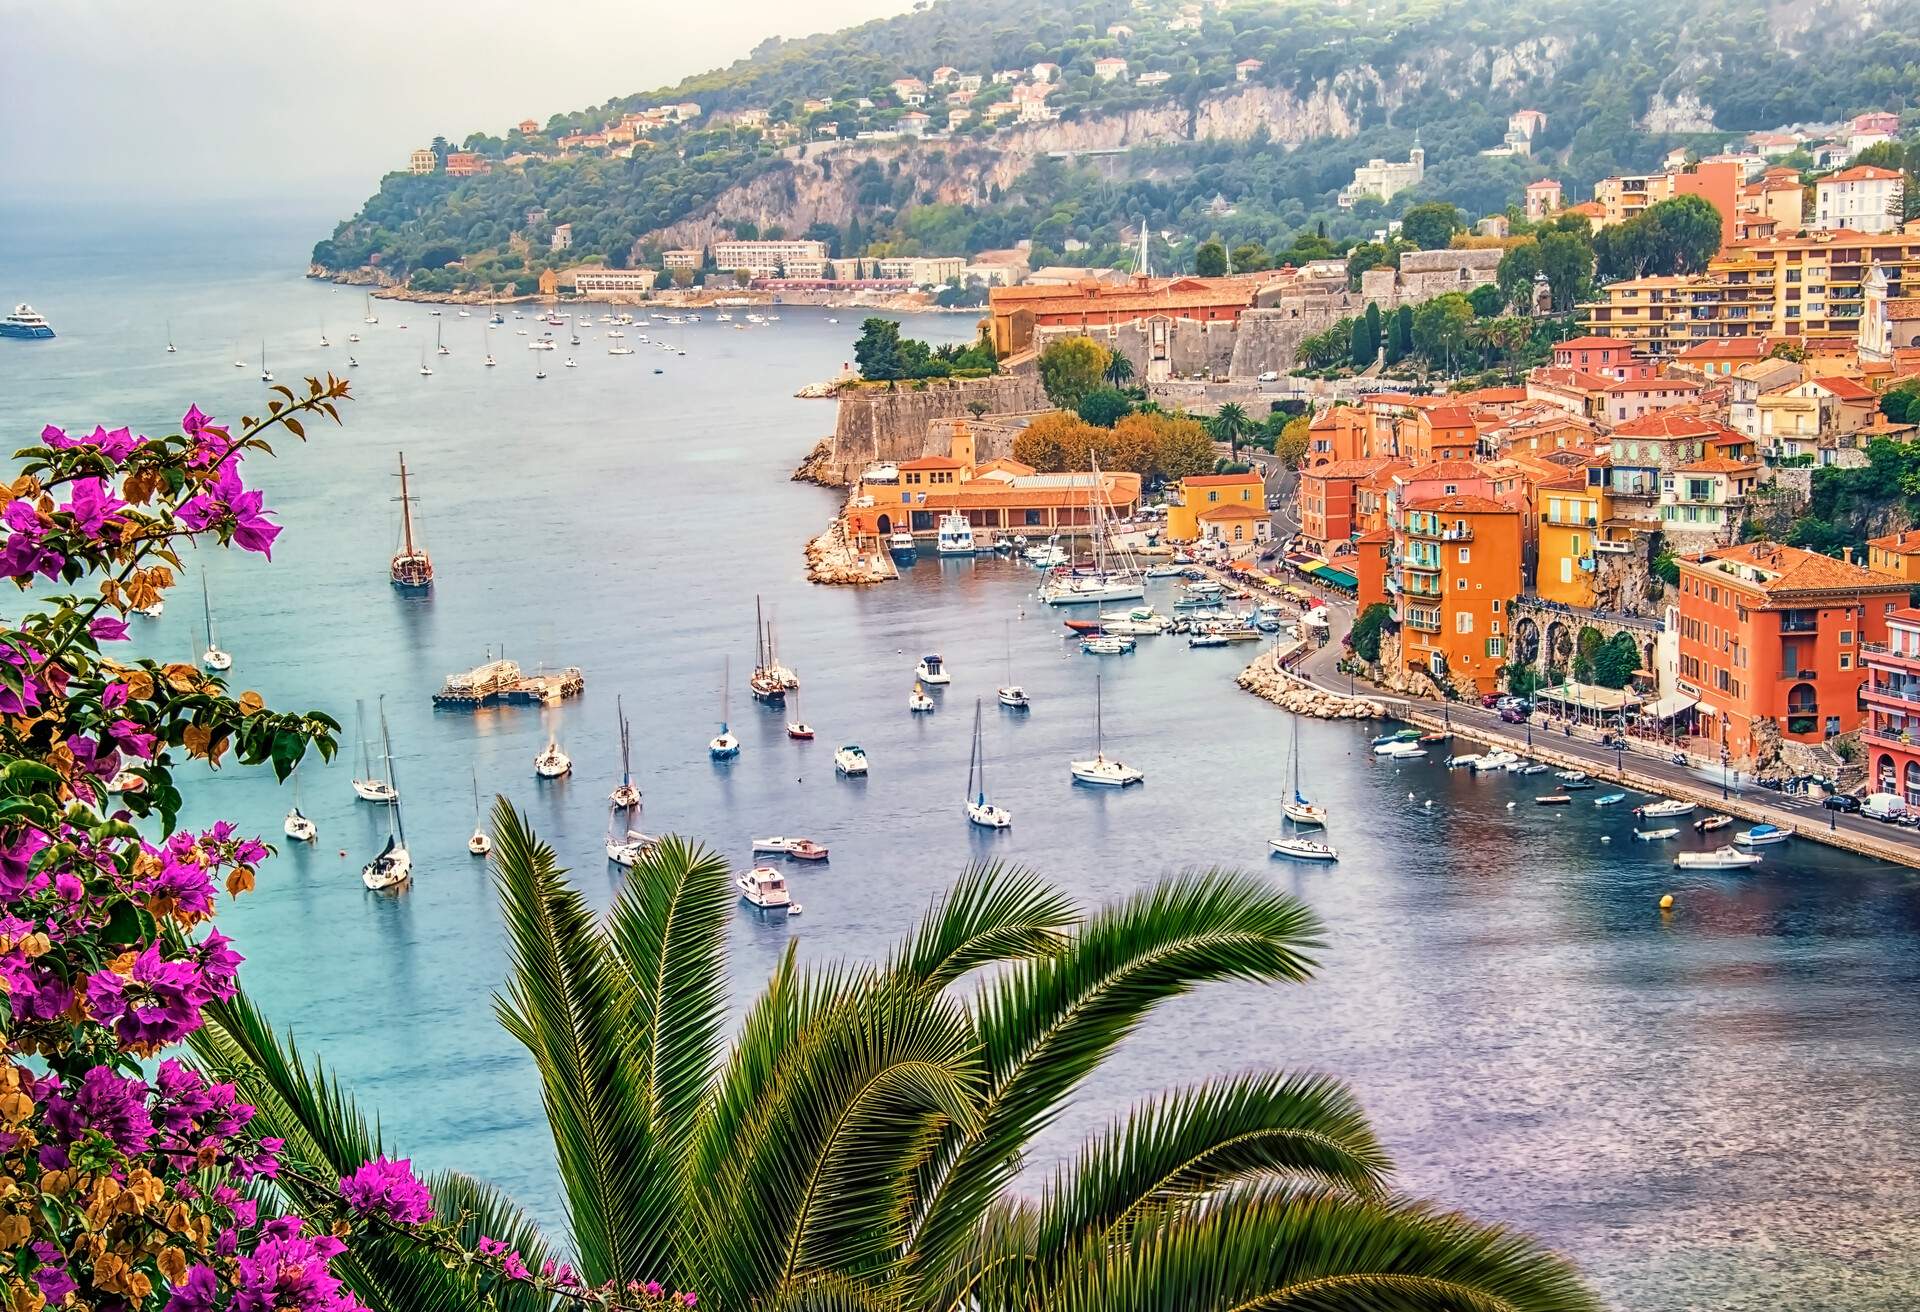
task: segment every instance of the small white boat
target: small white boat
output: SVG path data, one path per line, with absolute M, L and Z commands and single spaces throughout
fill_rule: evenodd
M 616 702 L 622 762 L 622 781 L 610 792 L 610 803 L 616 810 L 628 810 L 640 806 L 641 792 L 632 780 L 630 758 L 631 728 L 624 714 L 623 697 L 617 696 Z
M 150 606 L 134 608 L 133 613 L 149 619 L 157 619 L 164 613 L 165 607 L 163 600 L 156 599 Z
M 1759 853 L 1743 852 L 1731 845 L 1724 845 L 1710 852 L 1680 853 L 1674 859 L 1674 865 L 1680 868 L 1703 869 L 1729 869 L 1750 867 L 1760 864 L 1763 858 Z
M 1144 772 L 1119 760 L 1106 758 L 1103 749 L 1103 722 L 1101 680 L 1096 675 L 1096 752 L 1094 757 L 1069 761 L 1071 778 L 1076 782 L 1105 787 L 1123 787 L 1144 782 Z
M 937 553 L 941 555 L 973 555 L 975 551 L 975 541 L 972 527 L 966 516 L 958 512 L 950 512 L 941 518 L 938 524 L 936 546 Z
M 351 787 L 360 800 L 383 804 L 394 804 L 398 799 L 397 789 L 391 781 L 391 759 L 383 755 L 382 768 L 377 774 L 374 770 L 370 739 L 366 731 L 363 701 L 356 701 L 356 736 L 361 746 L 359 775 L 351 780 Z
M 571 758 L 559 748 L 556 738 L 550 734 L 549 744 L 534 758 L 534 769 L 537 777 L 547 779 L 560 778 L 570 774 L 572 769 Z
M 1507 767 L 1510 773 L 1514 773 L 1526 776 L 1531 776 L 1546 773 L 1550 767 L 1536 762 L 1531 762 Z
M 1675 837 L 1681 831 L 1676 827 L 1664 827 L 1648 830 L 1635 830 L 1635 838 L 1642 841 L 1657 841 Z
M 548 376 L 544 369 L 538 369 L 535 375 L 536 380 L 545 380 Z
M 709 758 L 718 761 L 731 759 L 737 756 L 740 750 L 739 740 L 731 734 L 728 723 L 728 685 L 730 681 L 730 658 L 723 661 L 722 704 L 722 715 L 719 734 L 709 741 Z
M 471 855 L 483 857 L 489 854 L 492 846 L 490 838 L 486 832 L 482 822 L 477 784 L 477 770 L 473 774 L 473 787 L 476 825 L 466 845 Z
M 1520 762 L 1520 758 L 1514 753 L 1500 748 L 1479 757 L 1471 763 L 1470 767 L 1475 773 L 1505 771 L 1509 766 Z
M 1338 855 L 1335 849 L 1323 842 L 1294 835 L 1270 838 L 1270 847 L 1274 854 L 1296 860 L 1312 862 L 1337 862 Z
M 1734 843 L 1749 848 L 1780 843 L 1793 836 L 1795 831 L 1791 826 L 1783 827 L 1766 824 L 1759 824 L 1735 836 Z
M 1696 809 L 1695 802 L 1665 799 L 1657 802 L 1646 804 L 1636 809 L 1636 814 L 1649 818 L 1674 817 L 1690 814 Z
M 758 865 L 737 877 L 735 883 L 742 899 L 761 909 L 784 908 L 790 906 L 790 897 L 784 877 L 771 866 Z
M 358 343 L 361 339 L 358 333 L 349 333 L 347 340 L 351 343 Z
M 1472 767 L 1482 759 L 1481 755 L 1476 753 L 1466 753 L 1449 756 L 1444 762 L 1449 768 Z
M 752 839 L 751 851 L 757 855 L 762 854 L 787 855 L 803 844 L 811 844 L 812 840 L 785 836 L 770 836 Z
M 1584 782 L 1589 779 L 1589 775 L 1583 771 L 1570 769 L 1556 772 L 1555 778 L 1562 781 L 1571 783 Z
M 1428 752 L 1416 742 L 1401 742 L 1376 750 L 1390 760 L 1399 761 L 1425 758 Z
M 1290 798 L 1284 802 L 1282 808 L 1285 819 L 1300 827 L 1324 827 L 1327 817 L 1327 809 L 1313 803 L 1301 792 L 1299 738 L 1299 717 L 1293 714 L 1289 751 L 1289 762 L 1291 777 Z
M 633 349 L 620 345 L 608 347 L 607 354 L 618 356 L 628 356 L 634 354 Z
M 910 694 L 908 705 L 909 711 L 916 714 L 923 713 L 929 713 L 935 710 L 936 704 L 926 693 L 922 684 L 916 681 Z
M 296 842 L 311 843 L 317 841 L 317 829 L 312 820 L 304 815 L 296 804 L 289 812 L 284 822 L 283 828 L 286 836 Z
M 578 366 L 575 360 L 570 357 L 564 361 L 564 368 L 577 368 Z
M 201 656 L 201 662 L 209 671 L 222 672 L 232 669 L 233 657 L 220 647 L 217 640 L 217 628 L 212 617 L 206 577 L 203 571 L 202 575 L 203 591 L 203 608 L 207 645 Z
M 998 688 L 997 698 L 1000 705 L 1015 709 L 1029 709 L 1031 704 L 1028 694 L 1018 685 L 1011 684 Z
M 658 846 L 662 839 L 658 837 L 628 828 L 623 839 L 616 839 L 610 830 L 605 845 L 606 858 L 614 864 L 630 869 L 636 862 Z
M 1136 645 L 1133 638 L 1110 634 L 1100 634 L 1083 638 L 1080 645 L 1083 654 L 1100 655 L 1116 655 L 1125 654 L 1134 650 Z
M 944 666 L 943 659 L 939 654 L 929 654 L 922 657 L 916 668 L 916 676 L 924 685 L 935 686 L 949 685 L 952 681 L 950 674 Z
M 405 842 L 403 821 L 396 787 L 389 813 L 389 837 L 385 846 L 377 856 L 363 867 L 362 875 L 363 885 L 371 891 L 384 891 L 402 886 L 411 879 L 411 858 Z M 383 702 L 380 717 L 384 761 L 388 771 L 392 772 L 392 755 Z
M 910 531 L 902 529 L 893 532 L 888 539 L 889 552 L 897 557 L 913 558 L 917 553 L 916 543 Z
M 868 773 L 868 759 L 862 748 L 854 744 L 847 744 L 836 750 L 833 758 L 836 771 L 844 777 L 865 777 Z
M 976 699 L 976 712 L 974 724 L 967 790 L 965 797 L 965 811 L 971 824 L 982 828 L 999 829 L 1010 827 L 1013 819 L 1009 811 L 989 801 L 986 784 L 986 763 L 982 733 L 982 699 Z

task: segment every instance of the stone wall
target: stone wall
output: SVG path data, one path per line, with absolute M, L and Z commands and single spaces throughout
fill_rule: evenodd
M 825 452 L 809 461 L 806 474 L 814 481 L 837 486 L 849 484 L 869 463 L 914 459 L 929 454 L 946 455 L 951 429 L 938 435 L 939 450 L 934 449 L 933 421 L 969 417 L 968 402 L 984 401 L 988 413 L 1027 412 L 1046 408 L 1046 399 L 1037 372 L 1025 371 L 981 379 L 904 382 L 892 389 L 865 387 L 841 393 L 835 432 Z
M 1271 308 L 1243 311 L 1232 345 L 1229 376 L 1235 379 L 1253 379 L 1266 370 L 1285 374 L 1296 366 L 1299 345 L 1305 336 L 1325 331 L 1340 319 L 1365 310 L 1357 298 L 1316 296 L 1285 300 Z
M 1452 249 L 1406 252 L 1401 256 L 1397 292 L 1400 303 L 1419 304 L 1450 292 L 1468 293 L 1479 286 L 1493 283 L 1498 266 L 1504 254 L 1503 248 L 1484 249 Z
M 1102 345 L 1125 356 L 1133 366 L 1136 379 L 1143 382 L 1162 382 L 1168 371 L 1185 379 L 1204 372 L 1208 377 L 1227 376 L 1233 360 L 1235 345 L 1234 324 L 1173 318 L 1140 320 L 1110 328 L 1086 332 L 1076 327 L 1044 328 L 1038 331 L 1036 346 L 1042 349 L 1049 343 L 1060 338 L 1088 336 Z M 1163 324 L 1166 335 L 1165 367 L 1153 362 L 1152 335 L 1157 324 Z

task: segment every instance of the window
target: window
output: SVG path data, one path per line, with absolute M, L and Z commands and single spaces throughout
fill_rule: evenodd
M 1491 609 L 1492 613 L 1497 614 L 1501 613 L 1502 603 L 1500 599 L 1494 599 L 1491 604 Z
M 1473 615 L 1468 611 L 1462 610 L 1456 614 L 1456 632 L 1460 634 L 1470 634 L 1474 632 Z
M 1490 623 L 1490 632 L 1496 634 L 1500 633 L 1500 621 L 1493 619 Z
M 1468 581 L 1464 578 L 1460 578 L 1456 580 L 1456 589 L 1462 591 L 1466 590 Z
M 1842 646 L 1849 646 L 1853 645 L 1854 637 L 1852 630 L 1842 630 L 1839 634 L 1839 644 Z
M 1839 657 L 1839 668 L 1843 671 L 1848 670 L 1852 668 L 1852 657 L 1850 653 L 1842 652 Z
M 1489 638 L 1486 643 L 1486 653 L 1489 658 L 1499 659 L 1504 657 L 1504 640 L 1499 638 Z
M 1464 546 L 1458 547 L 1458 563 L 1465 564 L 1470 562 L 1470 548 Z

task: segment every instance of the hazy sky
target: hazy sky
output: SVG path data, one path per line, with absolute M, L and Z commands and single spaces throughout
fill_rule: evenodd
M 61 205 L 116 197 L 133 204 L 190 198 L 332 200 L 348 207 L 438 131 L 455 140 L 476 129 L 500 132 L 513 122 L 593 105 L 733 61 L 769 35 L 802 36 L 907 9 L 910 0 L 715 0 L 687 4 L 610 0 L 0 0 L 0 83 L 7 95 L 0 121 L 0 198 Z

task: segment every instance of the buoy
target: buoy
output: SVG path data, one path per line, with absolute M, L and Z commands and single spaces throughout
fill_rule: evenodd
M 1662 896 L 1659 901 L 1659 906 L 1662 911 L 1670 910 L 1674 904 L 1674 899 L 1673 895 L 1669 893 Z
M 1611 836 L 1607 835 L 1602 835 L 1599 841 L 1603 844 L 1607 844 L 1611 842 Z
M 1408 800 L 1415 800 L 1415 796 L 1416 796 L 1414 792 L 1409 792 L 1408 796 Z
M 1431 799 L 1427 799 L 1423 804 L 1426 809 L 1431 809 L 1433 805 L 1433 801 Z
M 1516 803 L 1510 800 L 1506 805 L 1506 809 L 1515 809 Z

